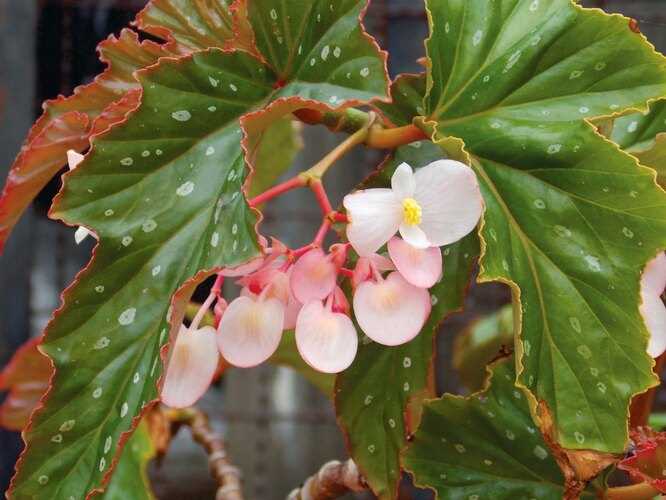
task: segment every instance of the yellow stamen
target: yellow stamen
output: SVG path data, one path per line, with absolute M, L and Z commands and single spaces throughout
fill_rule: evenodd
M 420 224 L 422 220 L 422 210 L 420 206 L 417 201 L 412 198 L 407 198 L 403 200 L 403 217 L 405 223 L 412 226 Z

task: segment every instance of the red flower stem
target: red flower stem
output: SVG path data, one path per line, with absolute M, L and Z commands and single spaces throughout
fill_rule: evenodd
M 200 323 L 206 313 L 210 308 L 212 304 L 217 297 L 217 296 L 211 289 L 211 292 L 195 315 L 190 325 L 190 329 L 194 330 L 198 329 Z
M 249 200 L 248 204 L 253 208 L 296 188 L 305 187 L 307 184 L 306 180 L 300 176 L 297 176 L 293 178 L 274 186 L 266 191 Z
M 325 217 L 329 216 L 333 211 L 331 203 L 321 181 L 319 180 L 312 180 L 309 184 L 310 189 L 312 190 L 317 200 L 317 202 L 324 216 Z
M 290 252 L 290 255 L 292 259 L 296 259 L 300 257 L 309 251 L 315 248 L 315 246 L 311 243 L 309 244 L 294 250 Z
M 339 271 L 340 274 L 344 276 L 349 278 L 353 277 L 353 270 L 346 268 L 341 268 Z
M 330 228 L 331 224 L 328 218 L 324 218 L 324 219 L 312 243 L 312 247 L 321 247 L 324 239 Z
M 333 211 L 329 216 L 329 220 L 331 218 L 332 222 L 349 223 L 349 219 L 347 215 L 343 213 L 337 211 Z

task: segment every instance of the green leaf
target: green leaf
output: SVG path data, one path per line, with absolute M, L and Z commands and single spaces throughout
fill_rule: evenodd
M 114 456 L 104 445 L 110 437 L 112 445 L 133 428 L 132 421 L 156 395 L 156 384 L 160 374 L 159 352 L 166 342 L 170 319 L 177 328 L 182 311 L 169 315 L 168 307 L 174 293 L 185 284 L 187 292 L 215 268 L 240 265 L 260 253 L 255 232 L 256 216 L 248 207 L 242 190 L 247 173 L 244 150 L 252 161 L 265 131 L 274 119 L 297 108 L 325 105 L 299 97 L 315 98 L 339 89 L 334 85 L 321 84 L 323 92 L 315 92 L 316 85 L 278 81 L 272 70 L 248 52 L 211 49 L 177 59 L 162 59 L 159 64 L 138 74 L 143 90 L 141 106 L 121 124 L 95 139 L 86 160 L 68 176 L 51 215 L 93 229 L 100 239 L 93 261 L 64 295 L 64 305 L 49 325 L 43 347 L 57 368 L 44 408 L 38 412 L 26 433 L 27 449 L 21 460 L 10 498 L 79 498 L 102 486 Z M 338 104 L 382 96 L 385 74 L 350 83 Z M 332 40 L 341 46 L 353 31 L 339 29 Z M 373 68 L 383 59 L 375 48 L 372 55 L 362 50 Z M 173 299 L 180 310 L 190 296 Z M 358 22 L 353 9 L 346 22 Z M 266 112 L 268 103 L 274 103 L 270 117 Z
M 152 442 L 148 429 L 147 424 L 142 422 L 137 428 L 132 436 L 125 445 L 113 475 L 105 492 L 101 497 L 105 500 L 125 500 L 129 498 L 133 500 L 154 500 L 154 496 L 147 472 L 147 466 L 150 460 L 156 456 L 156 450 Z
M 330 374 L 319 372 L 310 367 L 302 358 L 298 352 L 293 331 L 287 331 L 283 333 L 280 345 L 275 353 L 269 360 L 273 364 L 285 366 L 293 369 L 314 385 L 324 394 L 329 397 L 333 397 L 335 381 L 335 376 Z
M 375 494 L 382 499 L 396 498 L 400 475 L 400 452 L 406 443 L 406 436 L 418 426 L 422 399 L 434 396 L 432 365 L 434 353 L 434 338 L 443 319 L 452 312 L 461 308 L 471 269 L 478 255 L 478 240 L 474 232 L 462 240 L 443 249 L 444 267 L 444 278 L 431 289 L 433 308 L 429 319 L 418 336 L 409 343 L 396 347 L 387 347 L 365 340 L 360 343 L 358 353 L 352 366 L 337 377 L 335 399 L 338 421 L 346 435 L 349 451 Z M 395 156 L 366 187 L 387 186 L 393 171 L 403 160 L 416 169 L 442 157 L 442 151 L 428 140 L 397 149 Z
M 662 100 L 652 104 L 649 111 L 645 113 L 635 113 L 619 117 L 614 121 L 610 138 L 626 151 L 637 157 L 641 164 L 657 170 L 658 176 L 658 181 L 662 186 L 666 185 L 666 100 Z
M 439 499 L 471 499 L 490 498 L 498 500 L 531 499 L 561 499 L 564 495 L 564 478 L 541 435 L 533 423 L 525 396 L 512 385 L 515 378 L 513 358 L 495 363 L 486 390 L 468 398 L 446 395 L 439 399 L 426 402 L 420 427 L 404 456 L 405 467 L 413 474 L 417 486 L 434 489 Z M 582 498 L 595 498 L 592 494 Z
M 153 0 L 138 14 L 136 23 L 141 30 L 165 40 L 175 40 L 178 45 L 190 51 L 194 51 L 211 47 L 226 48 L 236 45 L 234 38 L 232 14 L 226 0 Z
M 37 414 L 27 434 L 28 448 L 15 479 L 14 499 L 41 495 L 51 498 L 79 498 L 101 484 L 114 455 L 104 446 L 108 439 L 115 445 L 122 434 L 132 429 L 132 418 L 139 413 L 144 403 L 156 397 L 156 383 L 161 372 L 158 354 L 168 335 L 167 310 L 173 293 L 201 270 L 241 264 L 259 253 L 254 226 L 256 222 L 241 193 L 244 174 L 239 117 L 266 99 L 272 90 L 271 75 L 258 61 L 243 52 L 225 53 L 215 49 L 174 62 L 170 61 L 139 75 L 144 91 L 141 107 L 121 126 L 94 140 L 92 150 L 82 165 L 67 176 L 65 187 L 54 208 L 52 215 L 93 228 L 101 239 L 92 262 L 65 295 L 65 306 L 51 323 L 42 348 L 53 359 L 57 370 L 45 409 Z M 208 77 L 225 78 L 225 85 L 212 86 Z
M 263 132 L 253 162 L 254 169 L 248 195 L 252 197 L 257 195 L 269 188 L 291 167 L 294 159 L 303 146 L 301 134 L 301 124 L 287 116 L 278 119 Z
M 652 174 L 597 134 L 584 119 L 643 106 L 647 100 L 666 94 L 666 63 L 641 36 L 630 30 L 628 18 L 580 8 L 568 0 L 527 0 L 466 2 L 448 0 L 427 2 L 432 31 L 426 47 L 431 61 L 425 102 L 434 138 L 446 145 L 454 138 L 462 139 L 477 174 L 486 203 L 480 280 L 502 281 L 512 286 L 515 302 L 520 304 L 521 320 L 516 326 L 517 384 L 533 396 L 532 405 L 542 401 L 555 422 L 554 440 L 567 449 L 591 449 L 619 454 L 627 444 L 627 407 L 632 396 L 655 384 L 651 360 L 646 353 L 647 332 L 638 310 L 640 272 L 645 263 L 666 246 L 666 197 L 655 185 Z
M 401 74 L 396 77 L 391 86 L 391 103 L 376 103 L 375 106 L 384 117 L 395 126 L 402 126 L 411 124 L 414 118 L 425 113 L 422 105 L 424 96 L 426 92 L 426 81 L 425 74 Z
M 280 82 L 290 82 L 280 94 L 285 95 L 298 95 L 305 99 L 312 99 L 336 106 L 382 97 L 387 93 L 386 54 L 379 51 L 377 44 L 364 30 L 360 22 L 367 0 L 308 1 L 298 0 L 286 0 L 279 2 L 256 2 L 241 0 L 240 4 L 245 5 L 258 50 L 278 76 Z
M 452 356 L 452 362 L 454 367 L 458 372 L 462 381 L 468 389 L 475 391 L 481 389 L 487 374 L 486 366 L 499 355 L 503 346 L 513 346 L 513 307 L 509 304 L 497 311 L 473 322 L 462 331 L 455 339 Z

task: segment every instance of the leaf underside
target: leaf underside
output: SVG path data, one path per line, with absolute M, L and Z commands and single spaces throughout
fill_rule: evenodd
M 586 119 L 644 106 L 648 100 L 666 94 L 666 63 L 622 17 L 580 8 L 568 0 L 519 0 L 467 2 L 449 0 L 427 2 L 432 34 L 427 43 L 430 65 L 425 106 L 436 140 L 445 143 L 448 137 L 461 138 L 480 182 L 486 206 L 481 234 L 483 241 L 480 280 L 509 282 L 522 317 L 516 326 L 517 384 L 535 399 L 546 404 L 555 420 L 555 440 L 565 448 L 621 453 L 627 444 L 627 407 L 631 397 L 653 385 L 652 362 L 646 353 L 647 332 L 638 310 L 640 272 L 645 263 L 666 246 L 666 200 L 651 173 L 597 134 Z

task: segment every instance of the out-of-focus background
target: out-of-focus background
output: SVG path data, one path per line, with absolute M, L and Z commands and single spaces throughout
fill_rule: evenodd
M 330 402 L 300 376 L 286 368 L 265 366 L 250 370 L 232 370 L 207 395 L 200 406 L 210 414 L 215 428 L 225 435 L 232 460 L 242 469 L 246 499 L 266 500 L 281 499 L 327 460 L 344 458 L 346 453 Z M 0 0 L 0 180 L 4 178 L 31 124 L 41 112 L 41 101 L 71 92 L 76 85 L 86 83 L 102 70 L 94 49 L 98 42 L 127 25 L 145 4 L 145 0 Z M 42 192 L 12 236 L 0 261 L 0 368 L 6 364 L 13 352 L 30 336 L 40 335 L 53 310 L 59 306 L 59 294 L 88 259 L 92 248 L 91 239 L 80 246 L 74 245 L 73 230 L 46 218 L 46 211 L 60 184 L 55 180 Z M 373 0 L 365 23 L 390 55 L 390 74 L 422 70 L 415 60 L 423 55 L 423 40 L 427 35 L 426 19 L 420 0 Z M 156 495 L 160 500 L 213 499 L 216 486 L 208 474 L 206 457 L 185 431 L 180 433 L 163 463 L 151 470 Z M 449 361 L 453 338 L 473 317 L 495 310 L 509 301 L 509 294 L 501 285 L 473 286 L 464 312 L 447 319 L 439 335 L 437 378 L 439 392 L 462 392 L 459 380 Z M 274 234 L 293 246 L 305 242 L 320 222 L 318 211 L 302 209 L 312 203 L 308 192 L 295 192 L 271 204 L 262 229 L 265 234 Z M 641 31 L 662 51 L 666 51 L 666 0 L 590 0 L 582 3 L 639 19 Z M 349 168 L 340 167 L 329 183 L 335 202 L 382 159 L 377 152 L 360 150 L 343 160 Z M 297 157 L 292 173 L 313 164 L 339 141 L 338 137 L 316 126 L 303 129 L 305 148 Z M 19 435 L 0 430 L 0 493 L 6 490 L 21 443 Z M 430 497 L 405 489 L 404 498 Z

